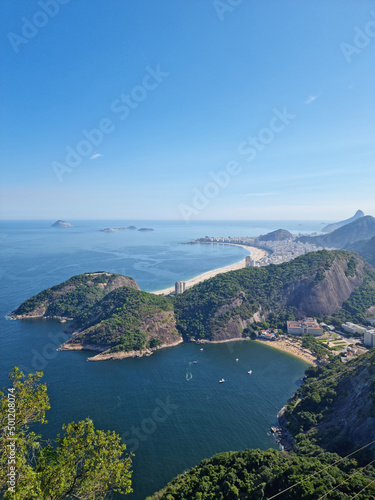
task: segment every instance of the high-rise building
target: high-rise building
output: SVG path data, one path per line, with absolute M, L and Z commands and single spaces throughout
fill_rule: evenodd
M 246 256 L 245 263 L 246 267 L 254 267 L 255 265 L 255 261 L 250 258 L 250 256 Z
M 175 294 L 179 294 L 184 292 L 186 288 L 186 283 L 183 281 L 179 281 L 175 283 Z

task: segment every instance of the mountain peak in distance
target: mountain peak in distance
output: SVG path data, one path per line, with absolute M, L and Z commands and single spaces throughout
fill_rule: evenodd
M 333 231 L 358 219 L 365 216 L 364 212 L 361 210 L 357 210 L 357 212 L 350 218 L 343 221 L 338 222 L 330 224 L 329 224 L 322 229 L 322 232 L 328 233 Z

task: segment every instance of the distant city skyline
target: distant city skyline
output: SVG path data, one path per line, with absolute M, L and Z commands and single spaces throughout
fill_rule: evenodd
M 213 0 L 119 2 L 92 0 L 26 0 L 18 2 L 4 1 L 0 7 L 3 23 L 0 47 L 3 62 L 0 83 L 2 118 L 1 130 L 0 219 L 203 220 L 313 220 L 332 221 L 346 219 L 360 209 L 367 215 L 375 215 L 375 124 L 373 118 L 375 35 L 375 7 L 372 1 L 331 0 L 269 2 L 262 0 L 243 1 Z

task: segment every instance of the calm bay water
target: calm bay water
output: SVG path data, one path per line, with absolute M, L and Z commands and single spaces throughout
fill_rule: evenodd
M 43 436 L 53 438 L 60 430 L 63 423 L 90 417 L 98 428 L 116 430 L 135 453 L 133 483 L 134 493 L 126 498 L 141 499 L 159 489 L 175 476 L 217 452 L 258 447 L 264 449 L 277 446 L 267 430 L 275 423 L 277 411 L 295 391 L 307 365 L 300 360 L 250 341 L 204 346 L 203 351 L 196 344 L 184 344 L 157 352 L 151 357 L 99 363 L 85 362 L 91 354 L 82 352 L 60 352 L 55 349 L 65 338 L 64 325 L 51 320 L 13 321 L 6 319 L 6 315 L 33 294 L 82 272 L 104 270 L 134 277 L 142 289 L 150 291 L 171 286 L 175 281 L 187 279 L 206 271 L 236 262 L 246 256 L 246 251 L 239 247 L 207 245 L 182 245 L 178 243 L 202 236 L 256 236 L 281 227 L 296 232 L 320 231 L 321 222 L 196 222 L 188 224 L 168 221 L 73 221 L 74 228 L 56 229 L 50 227 L 51 221 L 9 221 L 0 223 L 1 258 L 0 365 L 1 387 L 7 384 L 7 374 L 16 364 L 26 372 L 43 369 L 52 407 L 48 414 L 48 424 L 42 428 Z M 154 227 L 154 232 L 121 231 L 114 233 L 101 233 L 99 229 L 133 224 L 139 227 Z M 218 384 L 220 378 L 225 378 L 226 384 Z

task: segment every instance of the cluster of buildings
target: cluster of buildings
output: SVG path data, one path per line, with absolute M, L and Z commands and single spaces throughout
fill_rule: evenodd
M 348 322 L 341 325 L 342 329 L 347 333 L 354 335 L 359 334 L 364 334 L 364 345 L 371 347 L 375 347 L 375 328 L 370 328 L 360 325 Z M 369 318 L 367 320 L 371 325 L 375 325 L 375 319 Z
M 321 250 L 324 248 L 312 244 L 299 242 L 294 239 L 289 240 L 275 241 L 268 241 L 259 243 L 255 240 L 254 246 L 260 246 L 270 252 L 268 256 L 263 259 L 264 261 L 263 265 L 272 264 L 280 264 L 294 259 L 299 256 L 304 255 L 310 252 Z
M 295 240 L 300 235 L 292 237 L 293 239 L 278 241 L 263 241 L 256 237 L 218 237 L 219 238 L 206 236 L 192 241 L 192 243 L 207 243 L 238 244 L 257 247 L 268 251 L 268 255 L 256 263 L 250 259 L 250 263 L 246 266 L 265 266 L 271 264 L 278 264 L 289 261 L 301 255 L 314 251 L 322 250 L 324 248 L 308 243 L 302 243 Z
M 255 333 L 255 336 L 260 339 L 269 340 L 273 341 L 276 339 L 276 335 L 278 332 L 278 330 L 276 329 L 269 329 L 267 330 L 262 330 L 259 332 Z
M 323 329 L 315 319 L 311 318 L 307 318 L 299 321 L 287 321 L 287 330 L 288 334 L 295 335 L 301 335 L 309 333 L 313 334 L 315 336 L 320 336 L 324 334 Z

